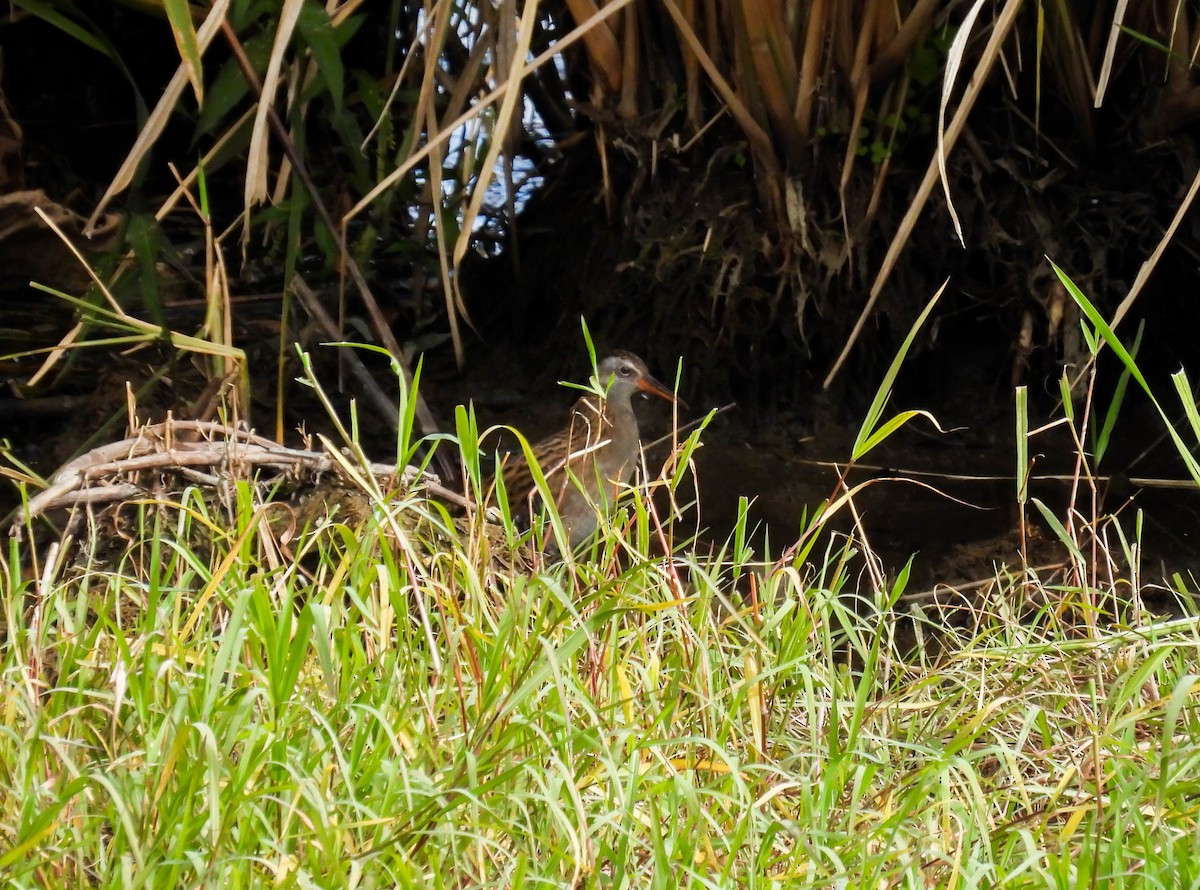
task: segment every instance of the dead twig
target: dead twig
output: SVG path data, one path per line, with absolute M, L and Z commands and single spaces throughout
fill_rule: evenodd
M 149 471 L 186 473 L 204 467 L 219 469 L 227 476 L 267 467 L 283 473 L 306 474 L 315 477 L 338 472 L 342 461 L 330 453 L 288 448 L 244 430 L 213 422 L 171 420 L 141 428 L 135 436 L 98 447 L 65 464 L 51 479 L 47 488 L 30 499 L 20 517 L 10 526 L 10 534 L 19 534 L 21 525 L 53 509 L 114 502 L 143 494 L 147 488 L 130 477 Z M 410 490 L 418 485 L 442 499 L 461 503 L 461 495 L 442 487 L 435 476 L 416 467 L 371 463 L 366 468 L 376 477 Z

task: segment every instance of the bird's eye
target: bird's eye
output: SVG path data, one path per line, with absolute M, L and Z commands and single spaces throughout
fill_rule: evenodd
M 628 365 L 622 365 L 619 369 L 619 373 L 624 377 L 629 377 L 635 375 L 635 370 L 632 366 Z

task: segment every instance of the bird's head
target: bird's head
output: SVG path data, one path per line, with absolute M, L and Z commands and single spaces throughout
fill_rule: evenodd
M 610 396 L 627 399 L 639 392 L 655 395 L 672 402 L 677 400 L 675 394 L 652 376 L 643 361 L 632 353 L 622 350 L 617 350 L 604 358 L 597 366 L 600 385 Z

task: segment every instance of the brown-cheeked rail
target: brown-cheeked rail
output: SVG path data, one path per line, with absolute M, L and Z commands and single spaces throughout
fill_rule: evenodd
M 621 487 L 629 482 L 637 463 L 640 447 L 638 426 L 631 399 L 640 392 L 676 402 L 676 395 L 651 375 L 642 359 L 629 352 L 617 349 L 597 364 L 599 390 L 605 394 L 589 393 L 576 400 L 566 427 L 532 445 L 532 452 L 545 477 L 572 550 L 597 528 L 600 512 L 608 513 Z M 532 504 L 537 496 L 535 481 L 523 454 L 510 455 L 501 474 L 510 505 Z

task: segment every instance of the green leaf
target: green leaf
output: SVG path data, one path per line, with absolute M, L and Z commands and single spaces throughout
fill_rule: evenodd
M 163 246 L 163 242 L 161 230 L 153 214 L 141 213 L 133 216 L 129 221 L 127 232 L 127 238 L 133 252 L 139 271 L 138 279 L 139 293 L 144 306 L 152 321 L 160 327 L 167 327 L 158 287 L 159 277 L 157 265 Z
M 1059 541 L 1067 548 L 1075 562 L 1081 564 L 1087 562 L 1063 524 L 1049 507 L 1038 498 L 1031 498 L 1030 500 L 1038 510 Z
M 1149 398 L 1158 412 L 1177 451 L 1195 482 L 1200 486 L 1200 465 L 1188 446 L 1184 443 L 1171 419 L 1158 402 L 1133 357 L 1093 304 L 1088 300 L 1063 270 L 1051 261 L 1053 270 L 1076 303 L 1095 327 L 1103 340 L 1115 352 L 1129 372 Z
M 918 414 L 931 417 L 927 412 L 909 411 L 891 421 L 880 429 L 879 425 L 886 405 L 890 399 L 897 376 L 917 333 L 927 319 L 948 284 L 948 279 L 938 290 L 915 321 L 890 366 L 878 389 L 857 436 L 852 453 L 852 459 L 858 461 L 889 435 L 914 416 Z
M 162 0 L 181 59 L 199 106 L 203 106 L 204 96 L 202 60 L 196 32 L 188 0 Z
M 236 61 L 231 58 L 222 65 L 207 93 L 196 123 L 196 135 L 208 133 L 248 96 L 249 90 L 245 77 Z M 270 51 L 270 35 L 258 34 L 244 41 L 244 49 L 253 69 L 260 74 L 265 71 Z
M 341 112 L 344 94 L 344 70 L 340 53 L 341 40 L 329 16 L 324 7 L 313 0 L 308 0 L 302 5 L 296 28 L 311 53 L 319 69 L 332 103 L 334 114 Z
M 1182 369 L 1172 374 L 1171 378 L 1181 402 L 1195 438 L 1200 442 L 1200 415 L 1195 398 L 1186 370 Z
M 1111 436 L 1127 391 L 1130 374 L 1129 369 L 1125 368 L 1120 375 L 1102 425 L 1095 435 L 1095 440 L 1093 448 L 1095 466 L 1099 467 L 1102 458 L 1111 440 Z M 1144 321 L 1139 324 L 1132 350 L 1132 355 L 1135 359 L 1139 351 L 1144 331 Z
M 481 487 L 480 455 L 478 427 L 473 406 L 455 405 L 455 430 L 461 452 L 465 474 L 477 497 Z
M 1016 497 L 1019 504 L 1023 505 L 1027 502 L 1029 474 L 1030 468 L 1028 445 L 1029 430 L 1028 413 L 1028 392 L 1026 386 L 1018 386 L 1015 391 L 1016 425 L 1015 437 L 1016 445 Z

